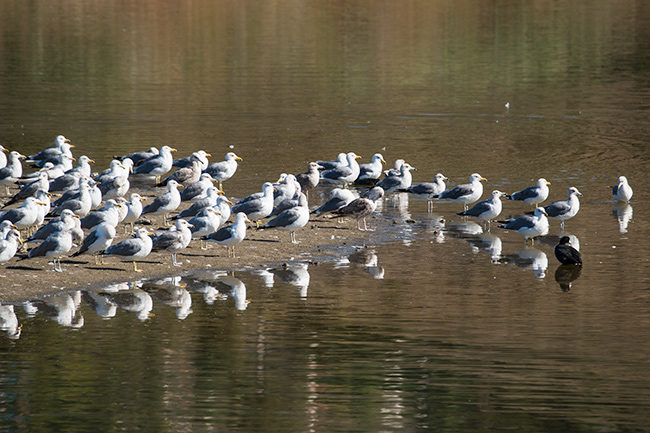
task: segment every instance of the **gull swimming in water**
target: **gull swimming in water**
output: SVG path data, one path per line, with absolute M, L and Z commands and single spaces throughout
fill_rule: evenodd
M 526 241 L 531 238 L 534 245 L 534 237 L 539 236 L 543 236 L 547 234 L 549 230 L 549 225 L 546 211 L 541 207 L 538 208 L 536 208 L 533 215 L 524 215 L 512 220 L 506 222 L 498 227 L 514 231 L 524 237 Z
M 134 272 L 142 272 L 137 267 L 137 262 L 148 257 L 152 249 L 152 240 L 150 236 L 152 234 L 142 227 L 136 231 L 135 237 L 124 240 L 116 244 L 110 246 L 102 253 L 106 256 L 113 256 L 134 262 L 133 263 Z
M 375 211 L 377 204 L 377 200 L 381 199 L 384 195 L 384 191 L 381 187 L 377 186 L 370 190 L 366 197 L 363 197 L 355 199 L 347 205 L 333 212 L 336 214 L 344 216 L 349 215 L 355 217 L 357 220 L 357 227 L 359 231 L 372 231 L 366 227 L 366 217 L 370 215 Z M 361 228 L 360 221 L 363 220 L 363 228 Z
M 483 186 L 481 181 L 488 181 L 478 173 L 473 173 L 470 177 L 470 183 L 459 185 L 449 190 L 445 190 L 436 197 L 433 197 L 439 199 L 462 203 L 464 208 L 463 210 L 467 210 L 469 204 L 473 203 L 479 200 L 483 193 Z
M 564 221 L 573 217 L 579 212 L 580 204 L 578 196 L 583 196 L 576 187 L 570 187 L 568 190 L 568 196 L 567 200 L 556 201 L 544 207 L 545 211 L 550 218 L 559 219 L 561 228 L 564 228 Z
M 618 202 L 623 202 L 625 203 L 629 202 L 633 194 L 633 191 L 631 187 L 628 183 L 626 176 L 619 176 L 617 181 L 617 185 L 612 187 L 612 192 L 614 199 Z
M 251 222 L 243 212 L 240 212 L 235 215 L 235 222 L 228 226 L 223 227 L 211 234 L 204 237 L 204 241 L 211 241 L 221 245 L 225 245 L 227 247 L 228 257 L 235 257 L 235 246 L 242 242 L 246 235 L 246 224 Z
M 543 178 L 539 178 L 535 186 L 528 187 L 520 191 L 511 194 L 509 197 L 510 200 L 519 201 L 528 204 L 536 206 L 541 203 L 545 201 L 548 197 L 549 193 L 549 188 L 550 182 Z

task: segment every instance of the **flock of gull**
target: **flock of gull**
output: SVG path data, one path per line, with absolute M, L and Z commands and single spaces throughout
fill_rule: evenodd
M 549 233 L 549 219 L 559 220 L 561 227 L 579 212 L 581 192 L 575 187 L 568 188 L 567 199 L 540 206 L 549 196 L 549 182 L 542 178 L 535 185 L 510 194 L 494 189 L 487 200 L 482 201 L 484 177 L 477 173 L 471 175 L 468 182 L 448 189 L 445 176 L 438 172 L 432 182 L 413 184 L 411 165 L 402 159 L 396 160 L 393 169 L 384 170 L 386 162 L 381 154 L 376 153 L 368 164 L 358 164 L 359 156 L 352 152 L 339 154 L 337 159 L 309 162 L 306 173 L 282 174 L 277 182 L 264 182 L 262 190 L 233 203 L 223 193 L 223 183 L 234 175 L 242 158 L 229 151 L 222 162 L 209 163 L 210 154 L 201 150 L 179 160 L 173 157 L 174 148 L 167 146 L 116 157 L 105 171 L 93 173 L 90 164 L 95 161 L 84 155 L 75 160 L 72 154 L 73 145 L 63 136 L 57 136 L 54 145 L 28 157 L 0 146 L 0 184 L 4 185 L 8 197 L 0 214 L 0 263 L 37 257 L 51 258 L 55 271 L 62 272 L 61 257 L 94 256 L 97 264 L 103 263 L 104 257 L 116 257 L 132 262 L 134 271 L 138 271 L 137 262 L 147 258 L 152 251 L 164 251 L 171 254 L 173 266 L 180 266 L 175 255 L 189 246 L 191 240 L 198 240 L 203 251 L 210 241 L 227 247 L 228 257 L 235 257 L 235 247 L 245 239 L 249 223 L 260 229 L 288 230 L 291 242 L 296 242 L 295 232 L 308 224 L 312 215 L 350 216 L 356 218 L 358 231 L 369 231 L 366 221 L 382 198 L 400 192 L 426 197 L 429 211 L 435 202 L 461 203 L 464 210 L 457 215 L 479 219 L 489 228 L 492 221 L 498 222 L 498 227 L 518 233 L 527 241 Z M 131 190 L 130 176 L 150 177 L 157 187 L 166 189 L 145 206 L 143 196 Z M 561 263 L 582 264 L 579 251 L 572 246 L 568 237 L 562 237 L 554 252 Z M 532 211 L 516 218 L 498 221 L 502 209 L 502 198 L 525 203 L 531 206 Z M 328 200 L 313 210 L 309 208 L 309 191 L 320 185 L 331 187 Z M 612 190 L 615 201 L 628 202 L 632 196 L 632 190 L 625 177 L 621 175 Z M 168 230 L 152 233 L 143 226 L 143 217 L 159 217 Z M 120 223 L 133 236 L 114 243 Z M 29 163 L 38 170 L 28 174 L 23 173 L 23 162 Z

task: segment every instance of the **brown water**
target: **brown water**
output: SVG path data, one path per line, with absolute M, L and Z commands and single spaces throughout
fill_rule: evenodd
M 424 200 L 412 197 L 385 200 L 371 224 L 376 229 L 362 250 L 341 249 L 339 261 L 318 257 L 292 280 L 287 270 L 239 270 L 232 277 L 215 270 L 160 283 L 142 282 L 138 290 L 63 293 L 57 297 L 0 307 L 8 337 L 0 339 L 0 421 L 3 431 L 418 431 L 647 431 L 650 424 L 649 344 L 650 326 L 647 175 L 650 128 L 650 7 L 643 2 L 363 2 L 235 1 L 163 2 L 4 1 L 0 5 L 0 139 L 5 147 L 27 153 L 46 147 L 61 132 L 74 141 L 76 155 L 89 154 L 102 169 L 114 155 L 170 143 L 184 155 L 201 147 L 218 159 L 232 148 L 245 159 L 227 187 L 230 195 L 242 197 L 282 172 L 302 172 L 310 159 L 333 159 L 339 152 L 352 150 L 368 159 L 379 150 L 390 163 L 402 157 L 417 167 L 415 182 L 427 181 L 440 171 L 459 184 L 475 171 L 487 178 L 486 188 L 514 192 L 543 176 L 551 182 L 551 200 L 563 199 L 570 185 L 583 192 L 580 214 L 566 223 L 566 232 L 578 237 L 585 264 L 578 276 L 562 271 L 551 251 L 561 231 L 555 221 L 547 238 L 526 249 L 520 236 L 459 219 L 457 205 L 439 203 L 429 215 Z M 636 190 L 630 208 L 615 208 L 608 187 L 623 173 Z M 526 206 L 506 202 L 503 216 L 521 214 Z M 327 190 L 312 195 L 321 201 Z

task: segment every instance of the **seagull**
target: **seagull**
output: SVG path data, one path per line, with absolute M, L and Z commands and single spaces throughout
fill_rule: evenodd
M 170 180 L 167 185 L 167 192 L 155 198 L 153 202 L 145 206 L 142 211 L 142 215 L 152 214 L 153 215 L 163 215 L 163 224 L 167 224 L 169 213 L 175 211 L 179 206 L 181 202 L 180 193 L 178 190 L 178 184 L 175 180 Z
M 263 189 L 262 193 L 256 193 L 241 200 L 232 207 L 232 212 L 235 213 L 243 212 L 247 215 L 248 219 L 256 220 L 259 227 L 259 220 L 268 216 L 273 211 L 273 200 L 274 186 L 269 182 L 263 183 Z
M 480 198 L 483 193 L 483 186 L 480 181 L 488 181 L 478 173 L 475 173 L 470 176 L 470 183 L 459 185 L 450 190 L 446 190 L 439 194 L 436 198 L 443 200 L 448 200 L 462 203 L 465 211 L 467 209 L 469 204 L 473 203 L 480 199 Z
M 172 261 L 172 266 L 181 266 L 181 263 L 177 262 L 176 258 L 176 254 L 188 246 L 192 238 L 192 234 L 191 230 L 192 226 L 187 220 L 179 219 L 169 231 L 155 233 L 152 242 L 152 250 L 164 250 L 171 253 Z
M 94 177 L 94 179 L 97 183 L 101 184 L 105 182 L 108 182 L 116 177 L 121 176 L 129 178 L 130 171 L 129 164 L 125 165 L 125 163 L 121 161 L 117 160 L 112 160 L 110 163 L 109 168 L 101 172 L 101 173 Z
M 9 185 L 15 183 L 22 176 L 23 170 L 21 159 L 25 159 L 25 156 L 16 151 L 13 151 L 9 153 L 8 161 L 9 160 L 8 164 L 4 167 L 0 169 L 0 184 L 5 184 L 6 194 L 9 194 Z
M 544 208 L 547 214 L 550 218 L 559 219 L 561 228 L 564 229 L 564 221 L 573 217 L 579 212 L 580 205 L 578 197 L 583 195 L 574 187 L 570 187 L 568 190 L 568 196 L 567 200 L 556 201 L 548 205 Z
M 67 229 L 72 230 L 73 237 L 73 241 L 78 241 L 83 240 L 84 236 L 79 217 L 76 215 L 69 209 L 64 209 L 61 213 L 61 215 L 50 220 L 47 225 L 40 227 L 32 236 L 28 238 L 26 242 L 42 241 L 55 232 L 62 231 Z
M 38 216 L 38 206 L 45 204 L 37 201 L 36 197 L 29 197 L 24 200 L 23 205 L 17 208 L 4 211 L 0 213 L 0 221 L 6 220 L 12 223 L 20 230 L 28 229 L 36 223 Z
M 208 174 L 218 182 L 219 189 L 223 190 L 222 183 L 232 177 L 236 172 L 238 165 L 237 161 L 243 160 L 233 152 L 228 152 L 225 156 L 225 160 L 220 162 L 210 164 L 203 172 Z
M 206 247 L 202 237 L 206 236 L 218 230 L 221 224 L 220 213 L 212 207 L 208 207 L 199 212 L 195 217 L 191 218 L 188 222 L 191 226 L 190 228 L 193 238 L 200 238 L 200 248 L 204 251 Z
M 360 172 L 358 177 L 355 182 L 355 185 L 364 185 L 362 186 L 373 185 L 377 183 L 383 172 L 383 166 L 386 162 L 383 157 L 380 153 L 374 154 L 370 163 L 360 164 Z
M 198 181 L 192 184 L 185 187 L 181 193 L 181 201 L 194 201 L 202 199 L 206 197 L 207 193 L 207 189 L 217 183 L 210 175 L 206 173 L 202 173 Z
M 558 261 L 564 265 L 582 265 L 582 260 L 581 253 L 575 248 L 571 244 L 571 238 L 568 236 L 562 236 L 559 242 L 554 249 L 555 256 L 558 260 Z
M 358 198 L 354 200 L 347 205 L 334 212 L 335 214 L 344 215 L 349 215 L 354 216 L 357 220 L 357 227 L 359 231 L 370 231 L 366 225 L 366 217 L 370 215 L 375 211 L 377 204 L 376 202 L 384 196 L 384 191 L 380 186 L 376 186 L 370 190 L 367 197 Z M 360 221 L 363 220 L 363 228 L 361 228 Z
M 308 165 L 308 170 L 307 172 L 296 175 L 296 180 L 301 187 L 301 191 L 305 193 L 308 199 L 309 195 L 309 190 L 315 188 L 319 183 L 320 178 L 320 174 L 319 170 L 324 167 L 315 162 L 310 162 Z
M 199 200 L 195 202 L 188 208 L 184 210 L 177 215 L 172 218 L 173 219 L 187 218 L 195 216 L 204 209 L 208 207 L 212 207 L 217 204 L 217 200 L 220 194 L 224 193 L 213 186 L 208 189 L 206 198 Z
M 526 242 L 529 238 L 533 238 L 537 236 L 543 236 L 547 234 L 549 229 L 549 225 L 546 211 L 541 207 L 536 208 L 533 215 L 523 215 L 513 220 L 507 221 L 503 224 L 498 226 L 498 227 L 513 231 L 525 237 Z M 534 245 L 534 239 L 532 239 L 533 243 Z
M 5 263 L 15 256 L 19 246 L 22 244 L 20 233 L 15 226 L 12 227 L 4 238 L 0 240 L 0 263 Z
M 60 135 L 55 138 L 55 145 L 28 157 L 28 162 L 36 162 L 35 166 L 41 168 L 48 162 L 56 163 L 60 161 L 60 157 L 64 154 L 72 158 L 71 148 L 74 148 L 74 145 L 70 144 L 70 140 L 62 135 Z
M 159 151 L 156 147 L 152 147 L 145 151 L 141 151 L 128 154 L 121 157 L 114 157 L 115 159 L 123 161 L 126 159 L 130 159 L 134 165 L 138 165 L 138 164 L 155 156 L 159 155 Z
M 306 196 L 302 193 L 300 193 L 298 205 L 289 209 L 284 210 L 276 217 L 267 222 L 262 228 L 275 228 L 281 230 L 286 230 L 290 232 L 290 239 L 292 243 L 297 243 L 295 236 L 295 230 L 302 228 L 308 223 L 310 213 Z
M 356 197 L 352 191 L 345 189 L 339 188 L 335 188 L 331 190 L 328 200 L 325 203 L 315 210 L 313 212 L 314 214 L 319 215 L 325 213 L 334 212 L 340 209 L 356 199 Z
M 136 231 L 135 237 L 124 240 L 116 244 L 110 246 L 102 253 L 106 256 L 113 256 L 132 261 L 133 262 L 134 272 L 141 272 L 137 267 L 136 261 L 142 260 L 148 256 L 152 249 L 152 240 L 150 236 L 152 234 L 142 227 Z
M 209 164 L 208 158 L 212 155 L 202 150 L 196 151 L 198 152 L 193 152 L 190 156 L 183 158 L 174 160 L 172 166 L 180 168 L 186 167 L 190 167 L 193 161 L 198 161 L 201 171 L 205 170 Z
M 220 215 L 221 225 L 225 224 L 230 218 L 231 214 L 231 208 L 232 202 L 225 197 L 224 195 L 220 195 L 217 200 L 217 204 L 213 207 Z
M 5 154 L 9 152 L 4 146 L 0 145 L 0 169 L 5 167 L 7 164 L 7 158 Z
M 173 158 L 172 153 L 177 150 L 166 145 L 161 147 L 159 155 L 154 156 L 144 161 L 133 169 L 133 174 L 142 175 L 154 176 L 156 184 L 160 182 L 160 177 L 170 171 L 173 163 Z
M 235 246 L 242 242 L 246 235 L 246 223 L 252 223 L 242 211 L 236 214 L 234 223 L 230 225 L 221 228 L 215 232 L 208 235 L 203 238 L 206 241 L 216 242 L 218 244 L 227 246 L 228 253 L 228 257 L 235 257 Z
M 283 200 L 286 199 L 291 199 L 295 195 L 297 190 L 299 190 L 300 186 L 297 181 L 295 176 L 291 174 L 283 174 L 278 182 L 279 183 L 274 184 L 274 200 L 273 205 L 275 206 Z
M 537 182 L 536 186 L 532 186 L 516 192 L 510 195 L 509 198 L 511 200 L 519 201 L 536 206 L 544 201 L 548 198 L 549 192 L 549 188 L 550 182 L 543 178 L 539 178 Z
M 79 188 L 80 182 L 82 178 L 82 173 L 75 171 L 71 171 L 61 176 L 51 180 L 49 180 L 49 191 L 54 193 L 55 192 L 65 192 Z
M 417 195 L 426 196 L 427 200 L 427 209 L 430 213 L 433 209 L 433 197 L 438 195 L 446 190 L 445 180 L 449 179 L 442 174 L 438 172 L 434 177 L 434 182 L 427 182 L 414 185 L 399 191 L 401 191 Z
M 24 200 L 25 198 L 35 196 L 36 192 L 40 190 L 47 192 L 49 191 L 50 186 L 47 174 L 41 172 L 37 179 L 27 184 L 23 185 L 19 191 L 7 202 L 3 206 L 3 208 L 10 206 L 13 204 Z
M 70 209 L 81 218 L 82 218 L 89 214 L 92 206 L 92 198 L 90 194 L 90 187 L 88 183 L 81 182 L 78 198 L 65 201 L 53 209 L 50 213 L 52 215 L 59 215 L 63 209 Z
M 193 160 L 189 166 L 180 168 L 158 184 L 157 186 L 165 186 L 168 182 L 168 181 L 173 179 L 183 186 L 188 186 L 198 181 L 202 173 L 200 160 Z
M 108 199 L 103 208 L 88 214 L 87 216 L 81 219 L 81 225 L 82 229 L 93 230 L 100 224 L 107 224 L 112 226 L 115 228 L 119 222 L 119 217 L 118 208 L 122 206 L 113 199 Z
M 82 254 L 93 254 L 102 252 L 111 245 L 116 235 L 116 227 L 106 221 L 95 226 L 94 230 L 89 235 L 85 237 L 81 246 L 77 252 L 73 253 L 70 257 L 76 257 Z M 103 255 L 95 255 L 95 264 L 103 264 Z
M 83 155 L 78 158 L 79 164 L 75 167 L 67 171 L 66 174 L 74 173 L 78 173 L 82 175 L 82 176 L 86 176 L 90 177 L 92 170 L 90 164 L 96 162 L 85 155 Z
M 471 208 L 463 212 L 456 214 L 463 216 L 471 216 L 483 220 L 485 225 L 489 226 L 491 220 L 499 216 L 502 210 L 502 203 L 500 198 L 506 194 L 495 189 L 491 194 L 490 199 L 479 202 Z
M 347 157 L 347 153 L 339 153 L 336 160 L 326 161 L 317 161 L 317 165 L 318 164 L 323 167 L 321 170 L 329 170 L 343 166 L 348 166 Z
M 27 258 L 41 257 L 52 258 L 53 260 L 54 270 L 57 272 L 62 272 L 60 257 L 68 253 L 73 245 L 73 237 L 71 229 L 66 229 L 52 233 L 40 244 L 29 251 Z
M 360 170 L 359 165 L 356 160 L 362 158 L 353 152 L 349 152 L 346 156 L 347 161 L 347 165 L 334 168 L 327 170 L 321 172 L 321 180 L 331 183 L 340 185 L 344 185 L 352 183 L 358 178 Z
M 103 199 L 115 199 L 119 197 L 122 197 L 127 194 L 127 193 L 130 188 L 130 183 L 128 177 L 120 175 L 115 177 L 111 179 L 108 179 L 99 184 L 98 187 L 102 194 Z
M 399 174 L 390 175 L 378 182 L 377 185 L 383 189 L 386 195 L 391 194 L 396 191 L 409 188 L 412 183 L 412 176 L 410 171 L 416 169 L 409 164 L 405 163 L 400 166 Z
M 614 199 L 618 202 L 623 202 L 625 203 L 629 202 L 633 194 L 633 191 L 631 187 L 628 183 L 626 176 L 619 176 L 617 181 L 617 185 L 612 187 L 612 192 Z
M 33 226 L 34 230 L 43 224 L 45 219 L 46 215 L 50 212 L 51 206 L 50 194 L 42 190 L 38 190 L 35 194 L 35 198 L 39 204 L 37 207 L 37 216 Z
M 142 197 L 137 193 L 132 193 L 130 196 L 130 200 L 127 206 L 127 214 L 122 222 L 125 224 L 125 230 L 129 231 L 128 230 L 129 224 L 132 233 L 134 228 L 134 223 L 139 219 L 142 213 L 143 208 L 142 201 Z

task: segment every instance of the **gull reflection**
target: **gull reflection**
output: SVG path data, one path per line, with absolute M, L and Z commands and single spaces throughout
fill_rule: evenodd
M 152 283 L 146 283 L 141 287 L 156 299 L 164 304 L 176 309 L 176 315 L 178 319 L 183 320 L 192 313 L 191 307 L 192 303 L 191 294 L 185 288 L 185 284 L 180 283 L 180 277 L 175 277 L 171 279 L 159 280 Z M 164 284 L 169 281 L 173 284 Z
M 235 308 L 241 311 L 246 310 L 249 302 L 246 298 L 246 287 L 243 282 L 239 279 L 231 276 L 224 276 L 219 278 L 219 282 L 224 284 L 230 287 L 230 291 L 229 296 L 233 298 L 235 302 Z
M 107 298 L 98 291 L 93 290 L 83 292 L 82 296 L 87 305 L 95 311 L 100 317 L 107 318 L 111 318 L 115 316 L 117 311 L 117 306 Z
M 498 263 L 502 255 L 502 241 L 500 237 L 491 233 L 481 233 L 476 237 L 468 240 L 471 246 L 476 252 L 483 251 L 489 254 L 491 259 L 492 263 Z
M 454 234 L 458 237 L 465 235 L 476 236 L 483 233 L 483 229 L 481 225 L 475 222 L 471 221 L 454 221 L 447 224 L 447 229 L 450 233 Z
M 209 305 L 213 305 L 215 301 L 219 298 L 221 294 L 217 288 L 210 284 L 206 283 L 205 282 L 202 286 L 192 289 L 196 292 L 202 294 L 205 302 Z
M 302 263 L 297 263 L 289 264 L 287 263 L 283 264 L 282 268 L 276 269 L 271 269 L 270 271 L 284 282 L 295 286 L 299 288 L 300 298 L 306 298 L 309 284 L 310 282 L 310 275 L 308 271 L 308 263 Z
M 264 284 L 266 288 L 272 288 L 274 285 L 274 274 L 268 270 L 266 269 L 260 269 L 262 270 L 257 270 L 253 271 L 253 274 L 262 277 Z
M 582 270 L 582 266 L 570 265 L 560 265 L 557 269 L 555 273 L 555 278 L 556 282 L 560 285 L 561 290 L 566 291 L 570 291 L 573 282 L 579 278 Z
M 376 279 L 384 279 L 384 268 L 378 265 L 378 257 L 375 250 L 366 248 L 349 255 L 347 259 L 350 264 L 363 268 L 370 276 Z
M 109 301 L 125 311 L 136 313 L 137 318 L 141 321 L 145 321 L 151 316 L 151 312 L 153 308 L 153 299 L 147 292 L 139 288 L 129 288 L 127 283 L 126 287 L 120 290 L 114 291 L 115 286 L 111 287 L 111 291 L 106 291 L 104 288 L 102 295 Z
M 63 326 L 78 328 L 84 327 L 84 319 L 81 313 L 77 314 L 78 308 L 81 298 L 81 294 L 78 290 L 71 294 L 67 293 L 61 293 L 45 299 L 33 301 L 33 302 L 44 316 Z
M 19 339 L 21 332 L 21 326 L 19 323 L 17 315 L 15 313 L 13 305 L 0 305 L 0 330 L 5 331 L 8 338 L 13 339 Z
M 617 219 L 619 232 L 623 234 L 627 233 L 628 229 L 628 225 L 632 218 L 633 214 L 633 209 L 630 204 L 621 202 L 617 202 L 613 207 L 613 216 Z
M 512 254 L 503 256 L 501 262 L 511 263 L 523 269 L 532 270 L 537 278 L 545 278 L 546 274 L 546 270 L 548 267 L 548 257 L 544 252 L 529 246 L 527 246 L 523 249 L 517 250 Z

